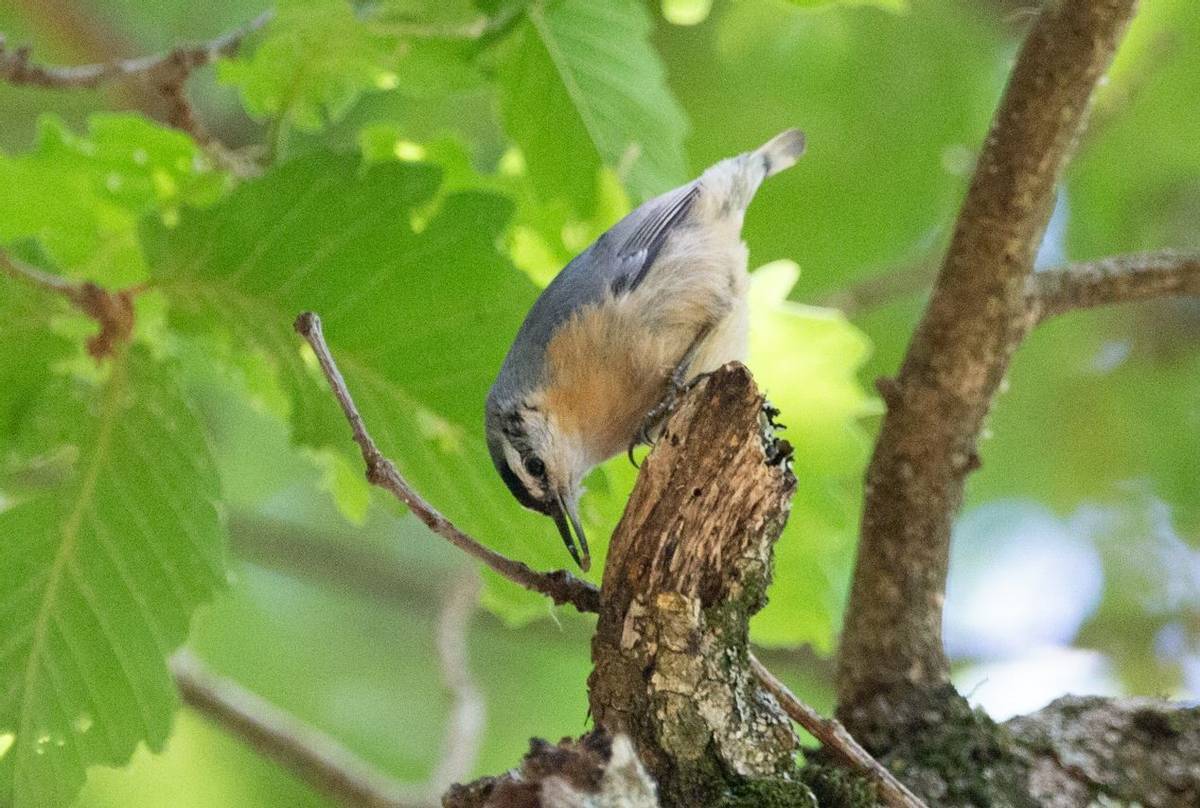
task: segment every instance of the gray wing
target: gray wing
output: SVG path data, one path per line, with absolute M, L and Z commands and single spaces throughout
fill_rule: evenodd
M 689 213 L 701 191 L 699 183 L 693 182 L 648 201 L 625 217 L 569 263 L 543 291 L 528 314 L 511 347 L 492 391 L 491 398 L 509 399 L 534 388 L 541 379 L 545 349 L 559 325 L 580 307 L 600 301 L 608 294 L 622 295 L 635 290 L 648 276 L 662 248 L 673 232 L 687 221 Z
M 613 292 L 618 294 L 636 289 L 646 277 L 663 246 L 675 228 L 685 220 L 700 192 L 700 187 L 696 182 L 656 199 L 632 229 L 628 236 L 619 243 L 615 251 L 617 266 L 616 275 L 610 283 Z

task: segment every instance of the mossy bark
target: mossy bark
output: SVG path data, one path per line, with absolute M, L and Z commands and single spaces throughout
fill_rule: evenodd
M 795 482 L 788 463 L 789 448 L 775 437 L 764 408 L 764 400 L 744 366 L 729 365 L 696 384 L 668 421 L 646 464 L 612 540 L 602 586 L 601 613 L 593 643 L 594 670 L 589 680 L 591 710 L 601 729 L 630 735 L 642 761 L 657 781 L 663 805 L 811 805 L 809 790 L 796 779 L 794 756 L 798 745 L 789 720 L 753 679 L 747 660 L 748 619 L 764 605 L 771 576 L 772 548 L 785 523 Z

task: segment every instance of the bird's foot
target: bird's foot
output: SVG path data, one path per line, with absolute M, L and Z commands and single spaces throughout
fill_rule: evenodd
M 673 375 L 669 382 L 666 396 L 647 413 L 628 448 L 627 453 L 630 462 L 636 468 L 640 468 L 634 457 L 634 450 L 641 445 L 653 446 L 660 428 L 676 407 L 683 394 L 692 389 L 698 382 L 713 374 L 709 372 L 698 374 L 686 382 Z

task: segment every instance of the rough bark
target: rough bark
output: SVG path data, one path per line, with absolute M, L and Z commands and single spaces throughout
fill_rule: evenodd
M 628 738 L 621 736 L 611 740 L 603 732 L 592 732 L 577 740 L 564 739 L 554 746 L 540 739 L 531 739 L 530 750 L 518 768 L 494 777 L 485 777 L 465 785 L 455 785 L 442 797 L 443 808 L 658 808 L 655 785 L 639 761 Z
M 772 547 L 784 526 L 796 481 L 789 468 L 790 446 L 775 437 L 764 399 L 745 368 L 733 363 L 700 380 L 679 402 L 648 457 L 610 545 L 600 597 L 600 615 L 593 643 L 594 670 L 589 680 L 591 710 L 598 730 L 577 741 L 565 740 L 555 747 L 537 740 L 519 770 L 452 789 L 444 799 L 451 808 L 590 805 L 741 806 L 777 805 L 816 806 L 811 791 L 799 778 L 794 759 L 799 744 L 787 716 L 755 680 L 748 654 L 748 619 L 764 605 L 771 575 Z M 622 771 L 630 772 L 621 743 L 657 787 L 657 801 L 646 803 L 642 780 L 631 775 L 620 778 L 630 793 L 620 793 L 614 778 L 604 795 L 605 773 L 616 759 Z
M 1192 808 L 1200 804 L 1200 709 L 1154 699 L 1113 699 L 1067 696 L 1033 714 L 1012 719 L 1005 725 L 1020 745 L 1031 768 L 1029 790 L 1037 805 L 1047 808 L 1086 808 L 1102 798 L 1154 808 Z
M 1132 302 L 1167 297 L 1200 296 L 1200 254 L 1163 251 L 1149 254 L 1119 256 L 1071 265 L 1057 270 L 1037 272 L 1030 277 L 1027 284 L 1030 318 L 1037 322 L 1071 311 L 1109 305 L 1119 302 Z
M 713 805 L 725 800 L 735 804 L 751 779 L 768 781 L 797 806 L 812 800 L 806 788 L 794 780 L 797 741 L 787 717 L 754 680 L 748 660 L 748 619 L 765 604 L 774 542 L 784 527 L 795 482 L 788 463 L 790 447 L 774 437 L 762 396 L 744 366 L 729 365 L 697 383 L 670 418 L 647 461 L 611 543 L 601 591 L 601 610 L 593 645 L 594 670 L 589 680 L 591 710 L 600 729 L 628 735 L 659 787 L 663 805 Z M 765 804 L 761 789 L 745 804 Z
M 1030 327 L 1025 286 L 1053 204 L 1056 184 L 1080 129 L 1096 83 L 1107 68 L 1133 11 L 1135 0 L 1060 0 L 1046 3 L 1025 40 L 984 147 L 929 304 L 896 379 L 880 382 L 888 410 L 867 475 L 861 540 L 838 666 L 839 715 L 856 738 L 873 737 L 896 716 L 936 715 L 958 698 L 951 688 L 942 644 L 941 625 L 951 526 L 961 504 L 966 476 L 979 465 L 975 443 L 1013 352 Z

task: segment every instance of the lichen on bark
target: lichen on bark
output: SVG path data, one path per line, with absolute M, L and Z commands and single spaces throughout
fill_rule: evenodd
M 594 671 L 589 679 L 591 709 L 598 725 L 611 733 L 627 733 L 656 781 L 664 805 L 743 804 L 747 788 L 767 789 L 798 806 L 813 798 L 797 778 L 794 754 L 799 746 L 789 720 L 753 679 L 748 662 L 748 619 L 764 605 L 771 574 L 772 548 L 785 523 L 795 480 L 788 465 L 786 444 L 777 440 L 764 408 L 764 399 L 743 366 L 730 365 L 696 384 L 669 419 L 643 469 L 623 517 L 614 534 L 603 579 L 601 611 L 593 644 Z

